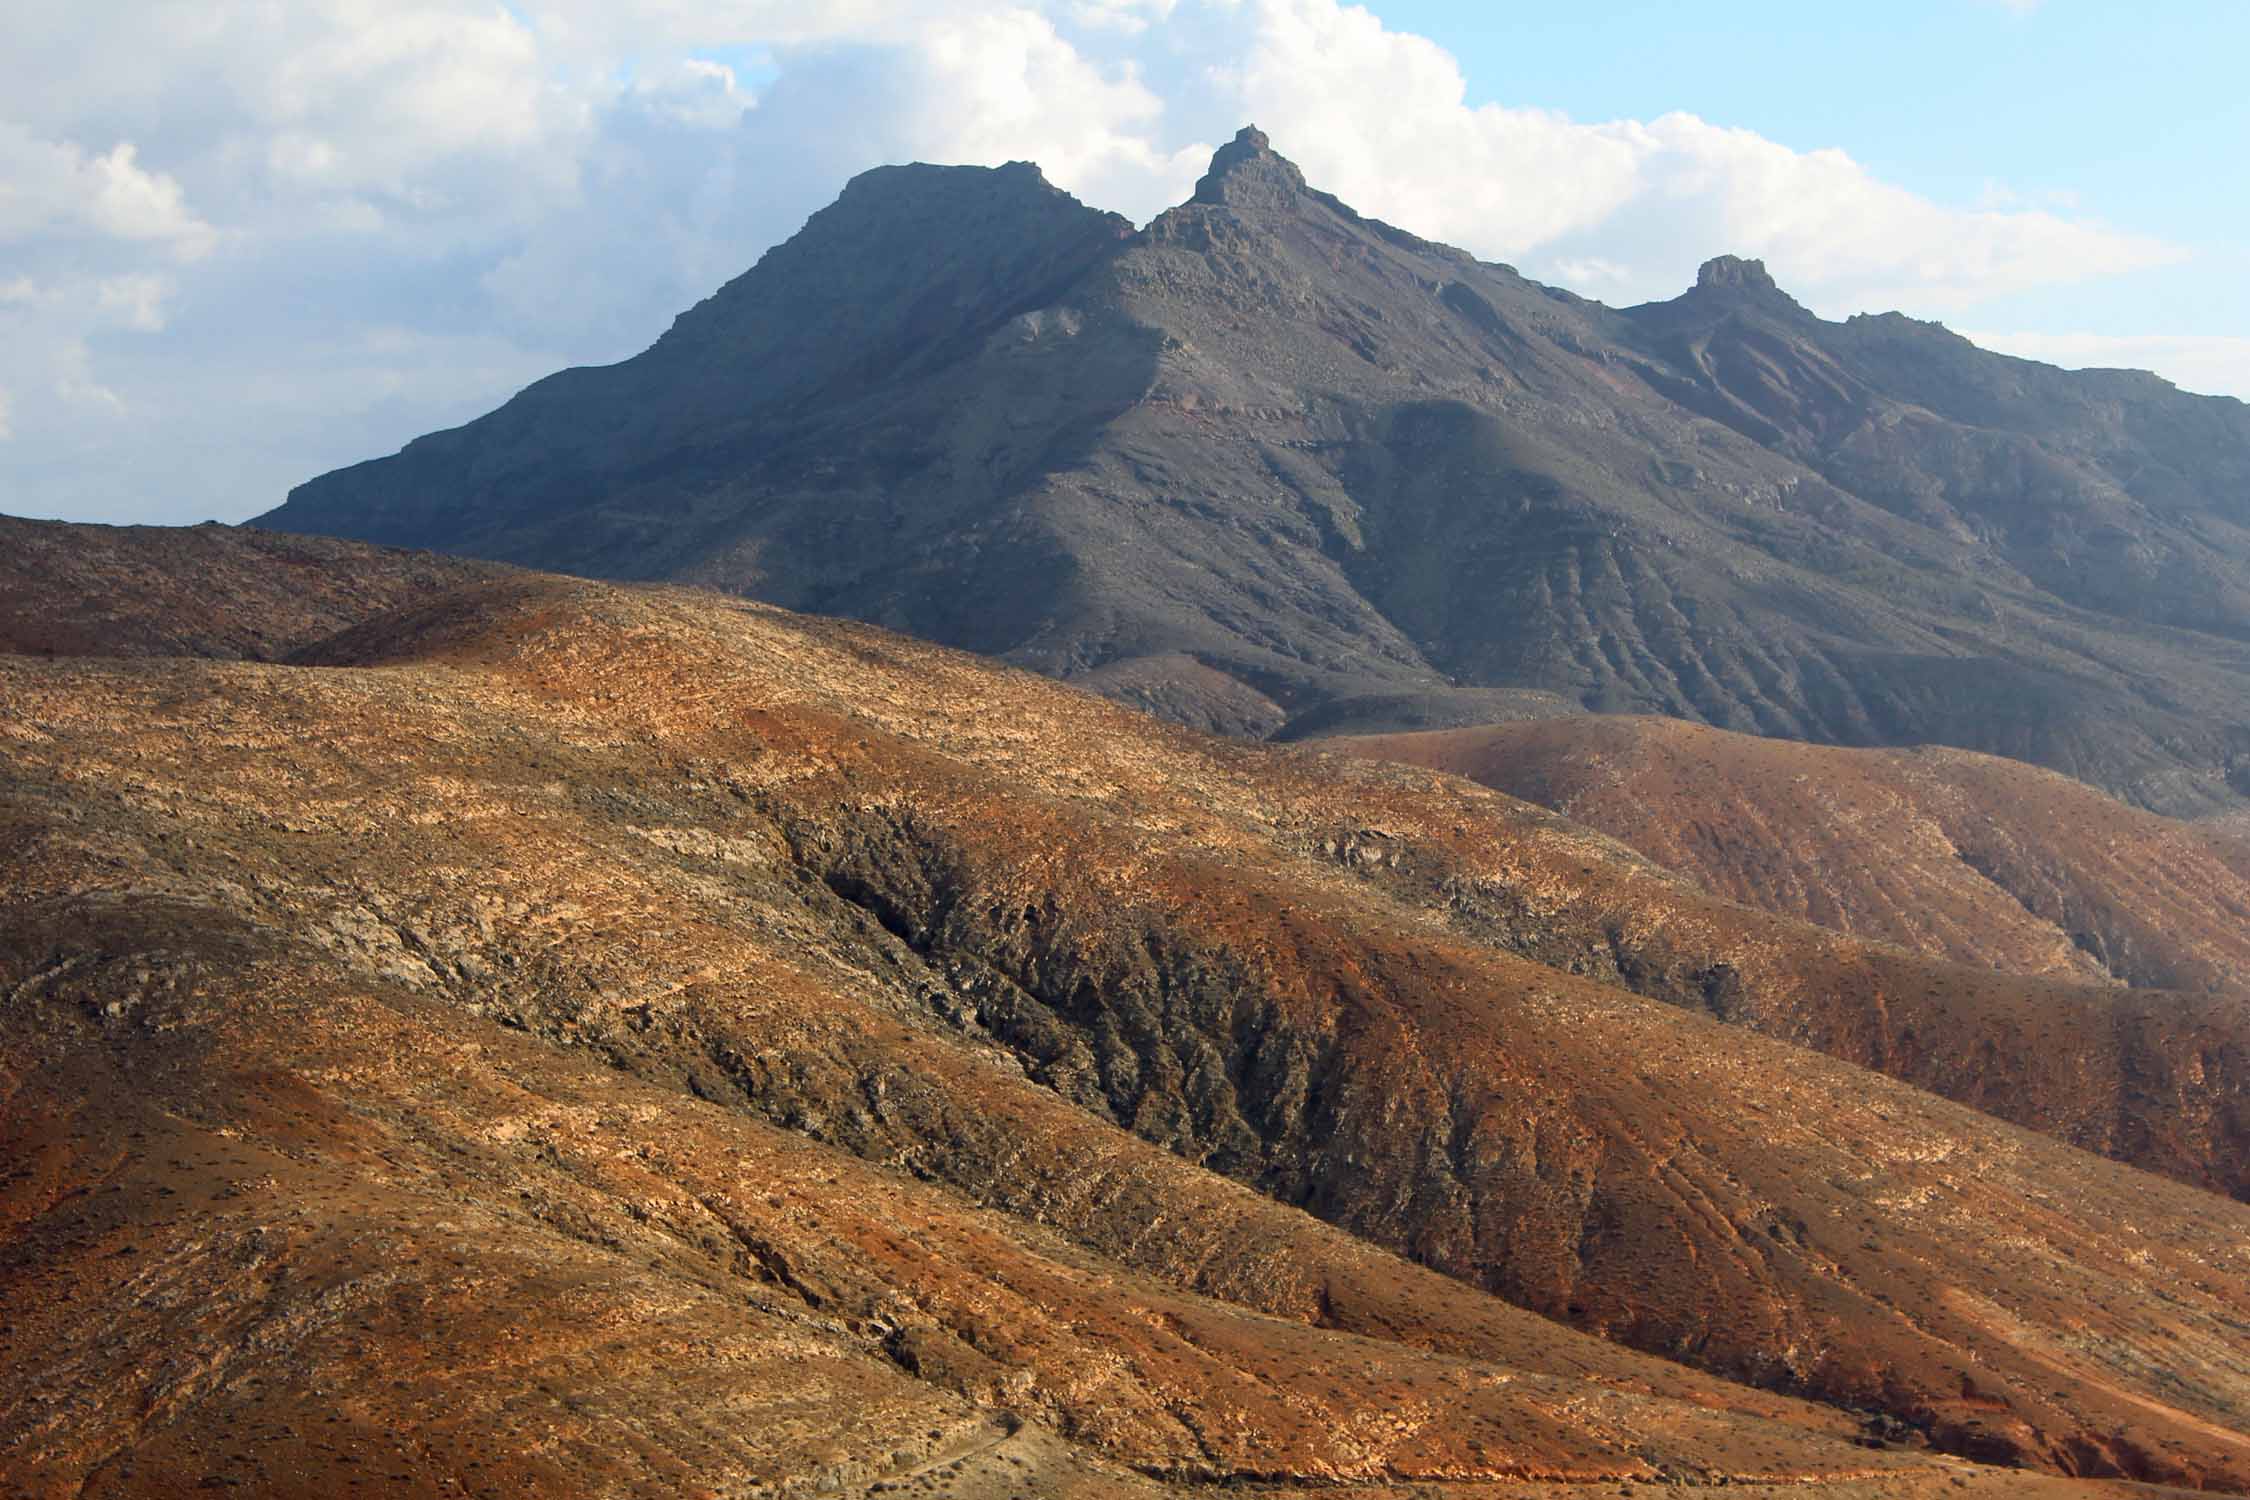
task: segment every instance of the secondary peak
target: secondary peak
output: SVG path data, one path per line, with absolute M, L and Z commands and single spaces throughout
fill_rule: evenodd
M 1267 134 L 1248 124 L 1214 154 L 1210 168 L 1196 186 L 1193 202 L 1241 207 L 1284 207 L 1307 189 L 1304 177 L 1294 165 L 1273 151 Z
M 1778 288 L 1762 260 L 1745 258 L 1732 255 L 1721 255 L 1705 262 L 1698 270 L 1697 285 L 1704 288 L 1728 287 L 1759 291 L 1778 292 Z
M 1707 261 L 1699 268 L 1695 291 L 1706 297 L 1716 296 L 1724 301 L 1765 308 L 1773 312 L 1801 316 L 1807 315 L 1803 306 L 1776 284 L 1762 260 L 1723 254 Z

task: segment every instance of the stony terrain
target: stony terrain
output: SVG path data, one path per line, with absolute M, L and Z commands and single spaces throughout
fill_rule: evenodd
M 2064 776 L 1999 758 L 1945 749 L 1851 750 L 1741 735 L 1673 720 L 1629 716 L 1573 717 L 1452 730 L 1336 739 L 1325 747 L 1449 771 L 1550 808 L 1615 837 L 1664 866 L 1736 901 L 1940 958 L 2014 973 L 2107 980 L 2149 988 L 2239 989 L 2250 983 L 2250 840 L 2225 826 L 2175 821 L 2133 809 Z
M 1539 1483 L 1775 1483 L 1843 1496 L 2038 1492 L 2027 1477 L 1960 1462 L 2250 1490 L 2250 1209 L 1764 1035 L 1794 1023 L 1860 1035 L 1868 1003 L 1947 1031 L 1895 1056 L 2048 1132 L 2218 1184 L 2242 1163 L 2241 1014 L 2224 1000 L 1977 974 L 1731 906 L 1551 813 L 1422 770 L 1204 739 L 1042 680 L 870 630 L 697 595 L 511 576 L 370 619 L 282 664 L 0 659 L 0 998 L 0 1474 L 27 1494 L 170 1494 L 205 1485 L 263 1492 L 1151 1494 L 1218 1481 L 1530 1495 Z M 2195 1069 L 2171 1060 L 2183 1015 L 2197 1017 Z
M 1680 299 L 1618 312 L 1355 214 L 1245 130 L 1186 202 L 1138 231 L 1049 187 L 1034 169 L 885 168 L 854 180 L 835 203 L 632 361 L 556 374 L 479 421 L 302 485 L 264 524 L 614 577 L 692 581 L 997 655 L 1199 726 L 1258 736 L 1450 725 L 1585 709 L 1663 714 L 1811 742 L 1960 745 L 2049 766 L 2162 812 L 2201 813 L 2242 805 L 2250 763 L 2250 408 L 2127 372 L 2065 372 L 1980 351 L 1941 328 L 1890 315 L 1830 323 L 1807 314 L 1751 262 L 1717 258 Z

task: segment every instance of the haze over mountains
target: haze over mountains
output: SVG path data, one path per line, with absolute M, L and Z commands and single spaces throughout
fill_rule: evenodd
M 551 376 L 486 418 L 303 485 L 262 523 L 609 577 L 692 581 L 999 655 L 1198 726 L 1263 736 L 1472 722 L 1581 708 L 1663 713 L 1771 735 L 1847 744 L 1948 743 L 2046 764 L 2159 811 L 2193 814 L 2241 804 L 2250 732 L 2250 408 L 2128 372 L 2067 372 L 1983 352 L 1941 328 L 1892 315 L 1826 323 L 1797 306 L 1755 263 L 1720 257 L 1676 300 L 1614 311 L 1359 216 L 1245 129 L 1185 203 L 1138 231 L 1049 187 L 1033 167 L 877 169 L 632 361 Z

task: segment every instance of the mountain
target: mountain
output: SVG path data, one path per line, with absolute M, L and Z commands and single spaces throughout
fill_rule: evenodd
M 2222 989 L 2250 987 L 2250 838 L 2209 823 L 2182 823 L 2127 807 L 2071 779 L 2008 760 L 1947 749 L 1849 750 L 1741 735 L 1662 718 L 1577 716 L 1536 722 L 1324 741 L 1324 747 L 1453 772 L 1569 815 L 1721 895 L 1771 911 L 1944 959 L 2016 973 L 2066 976 L 2156 988 Z
M 543 379 L 487 417 L 302 485 L 260 523 L 614 578 L 697 582 L 796 608 L 855 617 L 1062 676 L 1192 725 L 1257 736 L 1439 726 L 1590 709 L 1661 714 L 1839 745 L 1943 743 L 2041 763 L 2163 812 L 2200 813 L 2241 805 L 2250 767 L 2250 407 L 2121 371 L 2070 373 L 1981 351 L 1941 328 L 1892 315 L 1828 322 L 1808 314 L 1750 260 L 1714 259 L 1678 300 L 1615 311 L 1358 215 L 1246 130 L 1218 153 L 1191 199 L 1140 230 L 1059 193 L 1030 166 L 874 170 L 633 360 Z
M 0 1306 L 0 1476 L 79 1494 L 332 1493 L 354 1479 L 413 1493 L 847 1492 L 1157 1494 L 1229 1481 L 1287 1493 L 1468 1481 L 1765 1482 L 1844 1495 L 2093 1493 L 2003 1468 L 2250 1489 L 2250 1206 L 2063 1143 L 2072 1139 L 2212 1185 L 2240 1176 L 2244 1018 L 2235 1001 L 1981 974 L 1731 905 L 1543 809 L 1421 769 L 1202 737 L 1028 674 L 871 629 L 698 593 L 506 574 L 380 612 L 279 662 L 0 657 Z M 2030 1130 L 1767 1034 L 1787 1027 L 1883 1041 L 1899 1068 L 2017 1114 Z

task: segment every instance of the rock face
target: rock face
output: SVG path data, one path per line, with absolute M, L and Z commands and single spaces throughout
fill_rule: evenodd
M 1199 737 L 1029 675 L 872 630 L 696 594 L 515 575 L 444 594 L 268 664 L 0 658 L 0 1306 L 0 1475 L 17 1488 L 162 1496 L 209 1484 L 302 1495 L 378 1480 L 402 1493 L 872 1492 L 1146 1494 L 1229 1481 L 1291 1491 L 1462 1481 L 1772 1482 L 1853 1496 L 2040 1492 L 2030 1475 L 1986 1475 L 1944 1454 L 2071 1474 L 2250 1488 L 2250 1207 L 2062 1144 L 2056 1136 L 2214 1184 L 2240 1171 L 2242 1013 L 2224 997 L 2126 993 L 1952 968 L 1721 902 L 1552 813 L 1422 770 Z M 1837 1046 L 1873 1039 L 1900 1071 L 2018 1117 L 2028 1130 L 1766 1034 L 1796 1030 Z M 2198 1026 L 2194 1061 L 2160 1073 L 2161 1025 Z
M 1616 312 L 1366 218 L 1315 189 L 1254 130 L 1222 148 L 1191 199 L 1138 232 L 1049 188 L 1031 167 L 875 171 L 635 359 L 543 380 L 489 417 L 302 486 L 265 523 L 612 577 L 694 581 L 800 608 L 857 617 L 1071 678 L 1194 725 L 1257 735 L 1470 723 L 1532 709 L 1656 712 L 1759 733 L 1843 744 L 1945 743 L 2043 763 L 2159 810 L 2195 813 L 2241 801 L 2228 777 L 2250 752 L 2250 408 L 2124 372 L 2069 373 L 1980 351 L 1942 329 L 1892 315 L 1825 323 L 1791 300 L 1754 261 L 1718 258 L 1678 300 Z

